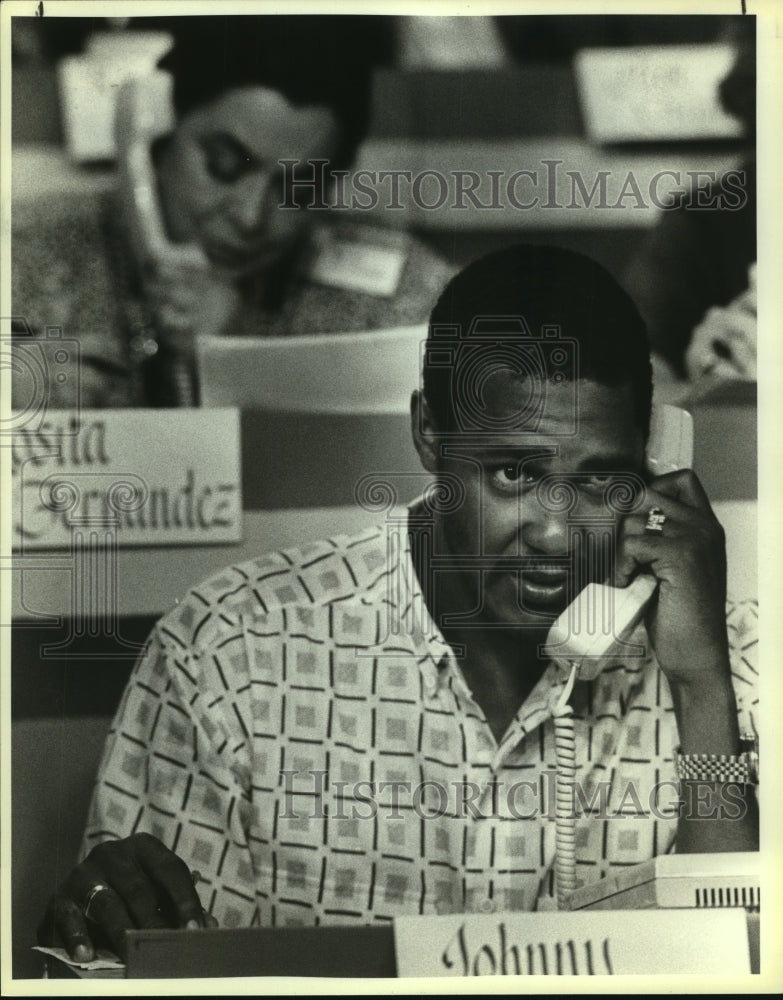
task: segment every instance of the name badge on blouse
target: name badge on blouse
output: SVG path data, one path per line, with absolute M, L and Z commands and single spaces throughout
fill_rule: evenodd
M 304 272 L 311 281 L 328 287 L 339 288 L 380 297 L 391 297 L 397 291 L 407 255 L 401 234 L 378 234 L 378 239 L 359 238 L 352 239 L 322 231 L 315 238 L 313 250 Z

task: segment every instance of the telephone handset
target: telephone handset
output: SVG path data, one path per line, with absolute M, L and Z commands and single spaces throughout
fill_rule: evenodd
M 171 93 L 173 80 L 169 74 L 160 69 L 146 75 L 129 79 L 119 89 L 116 106 L 115 131 L 121 196 L 135 252 L 141 263 L 166 259 L 208 267 L 208 260 L 196 244 L 174 244 L 168 238 L 162 217 L 151 153 L 152 142 L 173 130 L 175 122 Z
M 628 643 L 657 587 L 655 579 L 650 574 L 639 574 L 626 588 L 613 588 L 606 584 L 589 584 L 563 612 L 551 628 L 543 650 L 567 672 L 577 663 L 579 680 L 592 680 L 598 675 L 609 658 L 628 648 Z M 693 453 L 693 421 L 689 412 L 667 404 L 653 408 L 646 458 L 648 469 L 654 477 L 691 466 Z
M 122 84 L 117 97 L 115 131 L 120 189 L 124 216 L 145 297 L 152 303 L 156 300 L 153 283 L 167 263 L 169 276 L 183 272 L 191 283 L 203 285 L 212 267 L 199 245 L 174 243 L 169 238 L 164 224 L 151 152 L 153 141 L 171 132 L 175 124 L 172 97 L 172 77 L 161 69 L 130 79 Z M 197 381 L 194 345 L 196 335 L 216 332 L 226 308 L 220 286 L 211 289 L 202 309 L 197 311 L 199 329 L 168 324 L 163 309 L 155 307 L 154 330 L 136 337 L 141 342 L 132 346 L 141 359 L 140 372 L 146 404 L 160 406 L 194 406 L 197 400 Z
M 575 725 L 569 698 L 576 679 L 591 680 L 597 676 L 611 657 L 622 650 L 629 654 L 630 639 L 657 587 L 657 582 L 651 575 L 640 573 L 626 588 L 614 588 L 605 584 L 589 584 L 560 616 L 550 631 L 543 651 L 568 673 L 566 682 L 552 707 L 555 741 L 556 782 L 555 847 L 554 869 L 557 907 L 564 910 L 577 887 L 576 816 L 573 806 L 573 791 L 577 773 Z M 665 405 L 653 409 L 646 459 L 650 474 L 656 476 L 691 466 L 693 447 L 693 428 L 691 414 L 676 407 Z

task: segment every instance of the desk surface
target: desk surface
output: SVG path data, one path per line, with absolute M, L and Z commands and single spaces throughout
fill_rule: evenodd
M 129 932 L 126 978 L 189 978 L 246 976 L 251 977 L 392 978 L 398 976 L 398 962 L 395 947 L 395 929 L 392 925 L 355 927 L 257 928 L 188 932 L 165 930 Z M 681 932 L 681 915 L 692 913 L 694 919 L 709 917 L 709 913 L 734 913 L 730 908 L 714 910 L 627 910 L 636 922 L 654 924 L 659 947 L 664 947 L 669 919 L 663 914 L 671 914 L 672 934 Z M 745 962 L 750 961 L 750 973 L 759 973 L 759 912 L 746 912 L 747 939 L 737 941 L 738 956 L 745 949 Z M 55 978 L 114 979 L 123 977 L 123 970 L 84 971 L 49 958 L 50 975 Z M 514 916 L 537 919 L 537 914 L 499 914 L 492 918 L 472 916 L 472 920 L 490 929 L 500 922 L 513 923 Z M 601 923 L 600 916 L 566 914 L 589 928 L 588 934 L 593 935 Z M 603 926 L 617 926 L 620 911 L 611 911 Z M 699 950 L 694 941 L 691 946 L 696 964 Z M 640 955 L 640 962 L 649 966 L 650 959 Z M 413 918 L 430 923 L 434 918 Z M 555 915 L 542 915 L 545 921 Z

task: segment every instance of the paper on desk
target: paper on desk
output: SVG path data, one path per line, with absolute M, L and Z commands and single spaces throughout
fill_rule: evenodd
M 124 969 L 124 965 L 114 953 L 103 949 L 97 949 L 96 958 L 90 961 L 77 961 L 71 958 L 65 949 L 51 947 L 33 946 L 33 949 L 57 959 L 68 965 L 89 971 L 95 971 L 113 969 Z

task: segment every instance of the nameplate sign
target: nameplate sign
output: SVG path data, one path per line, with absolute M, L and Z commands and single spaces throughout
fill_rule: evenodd
M 575 57 L 574 66 L 588 138 L 599 143 L 628 142 L 652 142 L 664 140 L 738 139 L 742 134 L 742 124 L 720 106 L 719 84 L 728 74 L 736 57 L 736 49 L 728 42 L 708 45 L 672 45 L 617 48 L 582 49 Z
M 13 512 L 13 543 L 16 550 L 71 548 L 78 535 L 82 546 L 198 545 L 241 541 L 241 470 L 239 416 L 237 408 L 215 409 L 139 409 L 52 411 L 12 434 Z
M 706 910 L 635 910 L 580 913 L 516 913 L 397 918 L 394 923 L 397 970 L 400 977 L 531 975 L 720 974 L 748 974 L 750 969 L 746 914 L 742 908 Z

